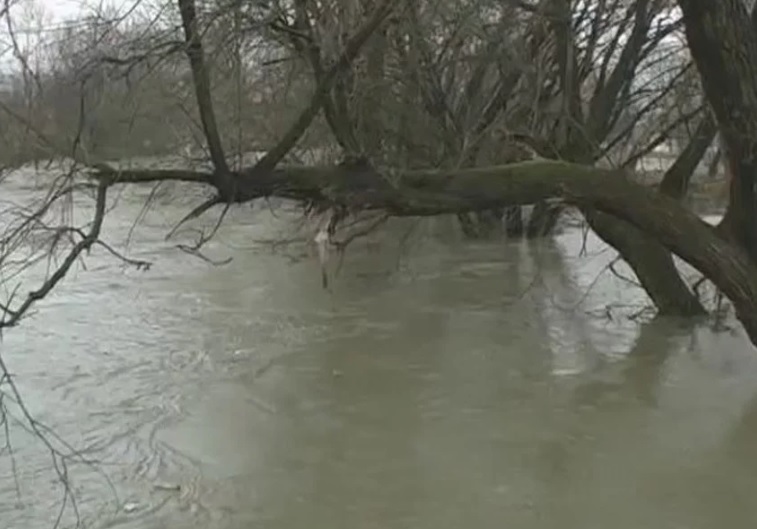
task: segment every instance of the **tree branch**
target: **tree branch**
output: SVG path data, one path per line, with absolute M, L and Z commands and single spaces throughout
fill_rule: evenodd
M 84 238 L 77 242 L 66 256 L 62 263 L 53 273 L 38 289 L 29 293 L 26 298 L 17 309 L 5 308 L 3 317 L 0 321 L 0 329 L 15 326 L 36 302 L 44 298 L 65 276 L 70 268 L 82 253 L 90 249 L 98 240 L 105 214 L 108 184 L 102 181 L 97 189 L 95 212 L 91 228 Z
M 182 20 L 182 26 L 187 44 L 185 50 L 190 64 L 201 123 L 218 179 L 219 192 L 232 196 L 234 192 L 233 184 L 220 137 L 213 107 L 209 74 L 206 66 L 200 32 L 197 26 L 198 22 L 194 0 L 177 0 Z
M 386 0 L 376 9 L 373 15 L 355 35 L 350 38 L 341 54 L 333 66 L 324 74 L 313 95 L 310 103 L 286 133 L 282 139 L 258 161 L 255 167 L 255 172 L 262 173 L 272 170 L 297 143 L 319 112 L 329 94 L 331 89 L 341 72 L 349 66 L 359 53 L 362 47 L 369 38 L 384 21 L 393 10 L 399 0 Z
M 324 116 L 335 138 L 344 151 L 348 153 L 358 154 L 359 148 L 354 129 L 347 113 L 347 97 L 343 84 L 335 82 L 323 100 Z M 294 4 L 295 16 L 295 30 L 289 35 L 296 50 L 307 59 L 311 66 L 317 84 L 323 84 L 325 75 L 320 46 L 315 41 L 315 33 L 310 23 L 307 8 L 307 0 L 296 0 Z
M 707 112 L 700 122 L 697 128 L 686 146 L 666 172 L 659 187 L 660 192 L 676 199 L 681 199 L 685 196 L 692 176 L 697 166 L 702 159 L 706 151 L 712 143 L 717 132 L 717 124 L 711 113 Z

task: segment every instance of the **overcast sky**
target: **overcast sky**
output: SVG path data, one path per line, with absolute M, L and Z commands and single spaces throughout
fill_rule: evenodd
M 74 17 L 81 11 L 82 5 L 87 2 L 84 0 L 36 0 L 39 4 L 44 7 L 45 11 L 51 15 L 54 19 L 59 20 Z

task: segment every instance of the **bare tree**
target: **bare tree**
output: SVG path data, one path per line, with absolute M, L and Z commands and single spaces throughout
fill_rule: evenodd
M 127 56 L 91 43 L 82 49 L 100 49 L 73 72 L 84 72 L 87 83 L 110 81 L 120 69 L 132 74 L 155 63 L 169 64 L 193 91 L 195 121 L 207 147 L 212 170 L 124 170 L 78 151 L 77 159 L 88 167 L 89 178 L 106 185 L 184 180 L 209 186 L 216 193 L 186 216 L 192 219 L 216 205 L 240 203 L 268 196 L 291 198 L 313 205 L 331 216 L 331 229 L 347 216 L 363 210 L 380 209 L 397 216 L 492 211 L 533 201 L 533 197 L 503 196 L 503 189 L 484 198 L 479 191 L 461 189 L 462 181 L 450 175 L 475 175 L 482 171 L 463 168 L 523 160 L 533 154 L 497 153 L 497 146 L 523 140 L 542 157 L 566 160 L 560 164 L 538 160 L 511 166 L 529 171 L 543 163 L 547 174 L 571 162 L 594 163 L 635 130 L 634 124 L 647 114 L 660 112 L 667 97 L 689 69 L 684 56 L 677 62 L 680 74 L 670 73 L 671 83 L 657 83 L 656 96 L 648 90 L 650 83 L 635 83 L 635 74 L 648 61 L 657 64 L 662 60 L 654 54 L 660 42 L 680 28 L 678 19 L 667 17 L 667 3 L 630 1 L 622 12 L 589 2 L 569 6 L 553 0 L 533 4 L 469 3 L 462 7 L 440 1 L 435 7 L 456 13 L 456 26 L 439 31 L 424 18 L 425 4 L 326 3 L 317 5 L 304 0 L 245 9 L 205 3 L 202 13 L 190 0 L 181 0 L 175 27 L 167 21 L 150 29 L 157 39 L 133 38 Z M 294 53 L 295 63 L 311 69 L 313 97 L 277 143 L 254 166 L 232 168 L 217 115 L 212 79 L 213 65 L 229 63 L 240 79 L 256 77 L 241 37 L 248 34 L 250 42 L 271 41 L 269 56 Z M 643 228 L 622 216 L 571 195 L 558 203 L 578 205 L 599 235 L 618 249 L 633 268 L 661 312 L 699 314 L 705 310 L 680 277 L 660 235 L 642 236 Z M 336 142 L 354 162 L 331 168 L 279 167 L 279 162 L 301 141 L 321 110 Z M 680 200 L 691 174 L 714 134 L 713 120 L 695 106 L 678 111 L 685 121 L 702 114 L 692 140 L 663 180 L 661 192 Z M 627 177 L 612 169 L 593 169 L 591 175 L 608 175 L 608 186 L 626 186 Z M 234 35 L 214 33 L 214 22 L 236 23 Z M 344 31 L 366 16 L 374 18 L 351 38 Z M 57 152 L 65 152 L 37 127 L 37 139 Z M 436 132 L 438 149 L 422 135 L 424 121 Z M 524 97 L 541 85 L 539 106 L 527 105 Z M 407 123 L 394 109 L 422 111 Z M 407 131 L 417 131 L 427 146 L 413 145 L 414 137 L 402 138 Z M 679 118 L 668 119 L 663 136 L 683 123 Z M 635 116 L 628 117 L 628 102 L 643 101 Z M 431 40 L 443 43 L 436 57 L 431 51 Z M 179 52 L 186 56 L 188 68 L 180 68 Z M 205 43 L 209 43 L 214 61 L 209 63 Z M 363 44 L 368 52 L 355 63 Z M 73 143 L 86 143 L 79 132 Z M 529 59 L 536 62 L 535 69 L 526 68 Z M 404 15 L 386 18 L 399 9 Z M 244 147 L 237 141 L 237 155 Z
M 2 153 L 9 166 L 52 158 L 68 160 L 57 166 L 58 177 L 41 183 L 35 204 L 2 205 L 3 230 L 0 234 L 0 267 L 8 298 L 0 303 L 0 330 L 18 324 L 94 246 L 102 246 L 131 266 L 142 268 L 150 265 L 118 254 L 101 236 L 110 191 L 127 185 L 185 183 L 203 186 L 209 193 L 183 220 L 195 218 L 215 207 L 230 207 L 272 197 L 290 200 L 319 215 L 318 241 L 324 252 L 345 242 L 335 240 L 336 229 L 364 213 L 376 213 L 377 224 L 388 216 L 456 215 L 474 223 L 472 214 L 519 217 L 521 205 L 539 204 L 531 225 L 543 222 L 543 234 L 565 206 L 580 209 L 598 235 L 622 253 L 661 313 L 702 314 L 706 309 L 676 270 L 673 253 L 694 266 L 730 299 L 751 341 L 757 346 L 757 275 L 754 174 L 757 110 L 757 36 L 738 0 L 705 4 L 681 0 L 683 19 L 676 18 L 670 3 L 654 1 L 429 2 L 369 1 L 230 3 L 178 0 L 171 11 L 146 23 L 127 23 L 114 15 L 96 17 L 80 31 L 69 28 L 45 50 L 58 60 L 32 66 L 10 32 L 21 75 L 0 97 L 0 109 L 16 137 L 25 138 Z M 713 230 L 682 203 L 692 174 L 719 128 L 723 136 L 732 177 L 730 204 L 723 224 Z M 627 173 L 635 158 L 688 127 L 691 131 L 685 145 L 656 190 L 637 183 Z M 113 159 L 173 151 L 195 139 L 206 153 L 198 167 L 130 168 Z M 308 165 L 283 162 L 305 144 L 341 150 L 343 162 Z M 29 293 L 13 288 L 13 280 L 27 267 L 49 259 L 52 268 Z M 661 42 L 681 31 L 682 24 L 704 91 L 703 100 L 684 49 L 661 50 Z M 259 122 L 285 90 L 290 98 L 275 111 L 299 102 L 271 131 Z M 92 218 L 76 225 L 66 213 L 74 196 L 90 198 Z M 0 385 L 19 402 L 23 402 L 0 355 Z M 46 431 L 24 410 L 25 424 L 45 438 Z M 252 149 L 265 153 L 245 164 L 244 153 Z M 122 143 L 138 125 L 140 142 Z M 607 161 L 617 154 L 620 168 Z M 194 250 L 209 239 L 203 235 Z

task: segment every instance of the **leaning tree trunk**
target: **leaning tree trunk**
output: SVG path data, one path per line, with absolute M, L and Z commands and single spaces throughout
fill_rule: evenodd
M 618 251 L 621 256 L 633 270 L 645 290 L 661 315 L 684 316 L 696 316 L 705 314 L 705 310 L 697 296 L 683 279 L 669 251 L 658 242 L 626 223 L 585 207 L 582 211 L 591 227 L 599 237 Z M 691 178 L 706 150 L 712 142 L 717 131 L 716 125 L 711 116 L 706 114 L 686 147 L 665 174 L 659 188 L 660 193 L 680 201 L 684 198 Z
M 757 204 L 755 200 L 755 176 L 757 172 L 757 40 L 754 20 L 750 21 L 747 11 L 740 0 L 720 0 L 716 2 L 704 2 L 696 0 L 678 0 L 683 12 L 689 46 L 701 75 L 705 94 L 712 107 L 726 147 L 726 161 L 732 174 L 729 207 L 718 231 L 729 239 L 740 244 L 749 253 L 752 260 L 757 262 Z M 700 313 L 701 304 L 681 278 L 670 256 L 653 241 L 642 242 L 643 237 L 635 230 L 624 230 L 612 225 L 613 219 L 598 221 L 596 217 L 589 224 L 603 239 L 620 250 L 623 257 L 632 267 L 661 312 L 684 315 Z M 706 117 L 692 141 L 666 176 L 660 188 L 661 192 L 680 199 L 684 194 L 691 174 L 714 137 L 717 127 Z M 643 277 L 650 278 L 645 285 Z
M 755 184 L 757 177 L 757 34 L 742 0 L 721 0 L 709 2 L 698 0 L 679 0 L 690 50 L 701 76 L 703 88 L 716 116 L 725 148 L 724 157 L 731 173 L 730 198 L 726 226 L 730 231 L 729 238 L 739 243 L 757 264 L 757 208 Z M 757 9 L 752 15 L 757 17 Z
M 706 311 L 692 290 L 682 278 L 669 251 L 659 243 L 636 228 L 611 216 L 592 209 L 584 208 L 582 211 L 587 221 L 594 231 L 603 241 L 612 246 L 632 269 L 643 288 L 656 307 L 658 314 L 662 315 L 687 317 L 704 315 Z
M 588 208 L 581 209 L 589 225 L 600 238 L 615 249 L 624 260 L 633 270 L 640 283 L 652 301 L 660 315 L 689 317 L 704 315 L 706 312 L 701 302 L 682 277 L 669 251 L 658 242 L 633 226 L 616 218 Z

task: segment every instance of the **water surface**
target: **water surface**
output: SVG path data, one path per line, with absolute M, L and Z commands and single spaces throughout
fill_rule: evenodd
M 276 248 L 259 242 L 290 226 L 283 211 L 243 208 L 235 210 L 206 252 L 212 259 L 234 258 L 221 268 L 178 251 L 162 238 L 191 202 L 163 198 L 138 226 L 130 243 L 131 255 L 156 262 L 148 273 L 125 268 L 99 249 L 23 325 L 7 333 L 0 345 L 32 412 L 94 461 L 113 485 L 89 467 L 72 463 L 69 471 L 86 527 L 234 529 L 449 528 L 602 529 L 756 527 L 757 508 L 751 498 L 757 487 L 757 356 L 739 331 L 692 328 L 674 320 L 638 324 L 647 301 L 640 292 L 606 268 L 615 255 L 576 228 L 551 241 L 529 244 L 515 241 L 463 242 L 446 220 L 418 225 L 407 238 L 408 222 L 391 224 L 381 235 L 351 248 L 330 292 L 322 290 L 317 262 L 300 247 Z M 3 527 L 36 529 L 53 525 L 61 492 L 45 448 L 16 425 L 11 429 L 18 480 L 12 478 L 10 457 L 0 457 L 0 517 Z M 139 196 L 125 196 L 108 219 L 107 239 L 122 248 L 140 208 Z

